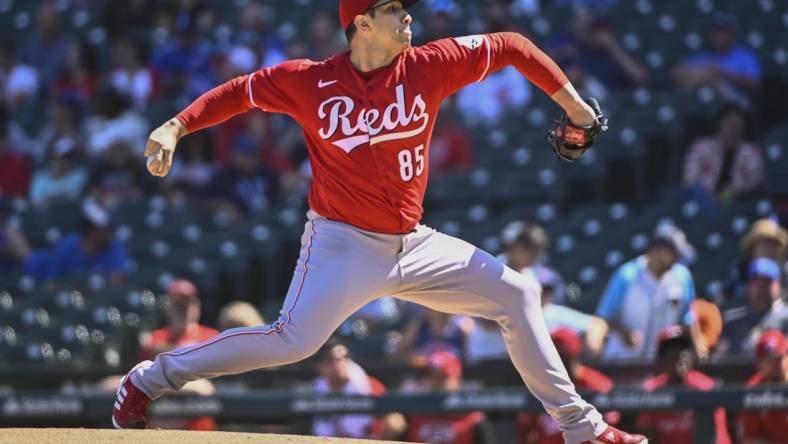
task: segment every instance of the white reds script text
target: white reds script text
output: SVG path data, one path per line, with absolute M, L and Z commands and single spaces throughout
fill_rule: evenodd
M 395 89 L 396 101 L 388 105 L 382 113 L 377 109 L 361 109 L 354 123 L 350 117 L 356 107 L 353 100 L 346 96 L 334 96 L 321 103 L 318 109 L 318 115 L 321 120 L 328 118 L 328 127 L 319 129 L 319 136 L 325 140 L 331 138 L 339 129 L 345 137 L 332 143 L 348 153 L 358 146 L 367 142 L 373 144 L 389 140 L 403 139 L 417 135 L 424 131 L 429 121 L 429 115 L 426 111 L 426 104 L 421 95 L 416 95 L 408 113 L 405 101 L 404 87 L 400 84 Z M 421 126 L 413 130 L 396 132 L 394 130 L 400 127 L 406 127 L 413 122 L 421 122 Z M 385 134 L 380 134 L 385 130 L 390 131 Z

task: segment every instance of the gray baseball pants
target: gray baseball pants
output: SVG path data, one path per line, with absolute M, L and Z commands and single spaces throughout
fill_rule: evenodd
M 131 376 L 133 383 L 154 400 L 192 380 L 246 372 L 257 369 L 300 361 L 315 353 L 343 321 L 362 306 L 381 296 L 390 295 L 444 312 L 476 316 L 495 320 L 499 323 L 512 360 L 528 388 L 542 403 L 548 413 L 558 420 L 568 444 L 593 439 L 607 427 L 600 414 L 577 394 L 553 344 L 542 316 L 539 284 L 532 279 L 507 267 L 491 255 L 466 242 L 420 225 L 411 233 L 398 235 L 374 233 L 343 223 L 326 219 L 310 210 L 301 243 L 300 257 L 279 318 L 273 325 L 227 330 L 217 337 L 202 343 L 159 354 L 151 366 L 138 368 Z

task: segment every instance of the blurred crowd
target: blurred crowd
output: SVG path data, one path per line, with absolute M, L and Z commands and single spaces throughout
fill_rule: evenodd
M 302 30 L 279 27 L 272 7 L 261 1 L 238 1 L 224 12 L 208 1 L 192 0 L 106 2 L 93 13 L 102 33 L 70 33 L 65 8 L 87 8 L 90 2 L 41 0 L 34 9 L 29 30 L 0 38 L 0 274 L 26 273 L 40 282 L 99 272 L 112 284 L 132 278 L 128 249 L 116 234 L 112 211 L 124 203 L 162 195 L 174 205 L 192 205 L 211 213 L 220 213 L 231 223 L 265 212 L 276 202 L 303 202 L 311 174 L 299 126 L 285 116 L 251 112 L 182 140 L 171 173 L 163 180 L 154 180 L 145 170 L 142 154 L 148 133 L 203 92 L 226 80 L 294 57 L 323 59 L 347 47 L 333 8 L 314 8 Z M 788 383 L 788 311 L 785 281 L 788 234 L 776 216 L 755 221 L 741 240 L 740 258 L 716 276 L 725 285 L 720 296 L 699 295 L 688 262 L 698 253 L 678 226 L 664 222 L 655 227 L 645 254 L 629 258 L 612 274 L 595 310 L 589 314 L 569 307 L 566 284 L 550 262 L 550 239 L 545 229 L 529 220 L 511 222 L 500 232 L 501 260 L 516 270 L 531 274 L 541 283 L 544 318 L 574 381 L 582 390 L 607 393 L 616 381 L 581 362 L 620 360 L 653 362 L 655 374 L 641 383 L 650 392 L 674 385 L 706 392 L 722 382 L 693 369 L 693 364 L 733 356 L 753 356 L 756 367 L 748 385 Z M 316 356 L 314 391 L 374 395 L 389 389 L 455 391 L 463 387 L 463 367 L 508 356 L 495 321 L 447 315 L 385 297 L 360 310 Z M 734 15 L 717 13 L 697 31 L 706 44 L 684 60 L 668 60 L 660 70 L 669 72 L 669 86 L 692 93 L 709 89 L 726 101 L 707 130 L 688 129 L 679 176 L 669 191 L 677 199 L 692 197 L 709 213 L 737 199 L 763 195 L 767 158 L 755 135 L 766 120 L 754 105 L 762 93 L 763 72 L 758 56 L 744 44 Z M 444 37 L 481 32 L 518 31 L 531 38 L 562 66 L 580 92 L 604 100 L 613 93 L 651 85 L 658 73 L 629 52 L 615 23 L 605 18 L 604 11 L 617 5 L 618 0 L 488 0 L 480 3 L 480 15 L 471 21 L 462 14 L 470 1 L 425 0 L 416 19 L 417 44 Z M 476 164 L 474 140 L 467 126 L 495 127 L 510 114 L 522 115 L 540 93 L 511 67 L 464 89 L 445 104 L 432 139 L 430 167 L 433 176 L 472 170 Z M 451 416 L 358 415 L 316 418 L 311 431 L 316 435 L 399 439 L 435 443 L 494 442 L 488 419 L 480 412 Z M 200 290 L 190 281 L 176 280 L 169 285 L 166 325 L 141 337 L 141 358 L 210 338 L 222 330 L 264 323 L 255 306 L 237 301 L 223 307 L 216 326 L 201 325 Z M 20 227 L 8 222 L 6 207 L 19 199 L 38 209 L 56 208 L 63 202 L 80 202 L 80 230 L 67 234 L 53 247 L 31 244 Z M 788 442 L 786 412 L 744 412 L 731 415 L 721 410 L 715 414 L 716 442 Z M 419 369 L 399 387 L 387 387 L 366 372 L 351 345 L 341 340 L 360 331 L 385 333 L 385 355 Z M 693 430 L 692 412 L 644 413 L 630 420 L 661 442 L 690 442 Z M 516 420 L 520 443 L 562 442 L 555 423 L 546 415 L 523 415 Z M 530 19 L 553 7 L 572 11 L 552 32 L 534 35 Z M 217 427 L 210 417 L 161 426 L 207 430 Z M 203 381 L 186 390 L 208 395 L 215 392 L 211 382 Z M 621 419 L 619 412 L 605 412 L 611 424 Z M 229 13 L 234 26 L 220 25 Z

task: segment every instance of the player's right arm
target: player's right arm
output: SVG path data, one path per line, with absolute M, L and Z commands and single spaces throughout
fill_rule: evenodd
M 296 101 L 288 91 L 295 91 L 294 84 L 298 82 L 293 74 L 302 70 L 305 65 L 304 60 L 292 60 L 273 67 L 263 69 L 251 74 L 237 77 L 203 94 L 180 113 L 152 132 L 147 143 L 145 153 L 148 170 L 154 176 L 165 177 L 171 168 L 176 146 L 179 140 L 187 134 L 222 123 L 234 116 L 254 108 L 259 108 L 265 111 L 289 113 L 294 109 Z

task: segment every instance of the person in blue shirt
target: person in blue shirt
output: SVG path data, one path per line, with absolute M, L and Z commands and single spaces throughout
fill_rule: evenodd
M 596 314 L 606 322 L 604 333 L 610 332 L 602 356 L 607 359 L 652 359 L 656 352 L 657 336 L 662 329 L 673 324 L 684 324 L 692 331 L 697 353 L 704 360 L 708 355 L 708 348 L 701 336 L 691 305 L 695 298 L 695 291 L 692 276 L 688 268 L 679 262 L 694 255 L 694 249 L 687 241 L 684 233 L 672 224 L 663 224 L 658 226 L 646 253 L 620 266 L 611 279 L 597 307 Z
M 107 211 L 96 204 L 89 201 L 84 204 L 82 210 L 83 216 L 80 231 L 64 237 L 52 251 L 35 251 L 27 262 L 26 271 L 39 281 L 43 281 L 69 276 L 86 275 L 90 273 L 99 273 L 105 275 L 113 285 L 122 281 L 129 268 L 129 259 L 127 251 L 122 242 L 114 236 L 114 229 Z
M 709 50 L 700 51 L 691 56 L 674 70 L 674 77 L 680 86 L 690 89 L 702 86 L 713 86 L 724 98 L 745 106 L 749 104 L 747 96 L 757 93 L 759 89 L 762 75 L 758 59 L 754 52 L 745 46 L 736 43 L 735 34 L 735 18 L 727 14 L 718 14 L 713 17 L 708 36 Z

